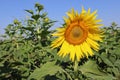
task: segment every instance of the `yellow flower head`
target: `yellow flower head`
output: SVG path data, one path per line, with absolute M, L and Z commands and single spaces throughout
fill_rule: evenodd
M 52 34 L 54 36 L 58 37 L 54 42 L 53 40 L 51 47 L 54 48 L 61 46 L 60 51 L 59 50 L 58 55 L 63 57 L 67 55 L 71 56 L 70 57 L 70 60 L 74 61 L 76 58 L 79 62 L 80 59 L 84 57 L 88 57 L 89 55 L 92 56 L 93 54 L 92 49 L 96 50 L 97 52 L 99 49 L 99 43 L 98 45 L 97 41 L 102 41 L 101 37 L 102 37 L 101 31 L 99 27 L 103 25 L 97 23 L 102 21 L 98 19 L 96 19 L 96 12 L 98 11 L 95 11 L 91 13 L 89 8 L 87 12 L 82 6 L 82 10 L 80 14 L 76 11 L 76 13 L 73 8 L 70 12 L 67 12 L 68 17 L 64 17 L 65 24 L 64 27 L 60 28 L 58 28 L 56 33 Z

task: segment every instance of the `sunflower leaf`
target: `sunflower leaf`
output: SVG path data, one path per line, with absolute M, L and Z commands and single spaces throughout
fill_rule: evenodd
M 92 79 L 100 80 L 104 80 L 102 79 L 107 80 L 113 80 L 113 76 L 111 76 L 99 70 L 97 65 L 96 62 L 97 61 L 90 60 L 88 61 L 83 65 L 79 67 L 81 68 L 79 69 L 82 73 L 84 75 Z
M 48 62 L 44 64 L 41 68 L 37 68 L 30 76 L 28 80 L 32 79 L 36 79 L 39 80 L 47 75 L 55 75 L 57 72 L 62 70 L 62 68 L 60 67 L 61 66 L 55 65 L 55 61 L 51 62 Z

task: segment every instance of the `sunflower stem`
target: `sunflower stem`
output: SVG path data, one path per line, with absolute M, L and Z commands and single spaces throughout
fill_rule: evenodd
M 78 80 L 78 61 L 76 59 L 74 62 L 74 79 L 77 80 Z

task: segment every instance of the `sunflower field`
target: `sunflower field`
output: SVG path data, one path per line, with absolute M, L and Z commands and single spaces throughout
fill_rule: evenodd
M 5 34 L 1 35 L 0 36 L 1 37 L 0 44 L 0 80 L 120 80 L 120 27 L 114 22 L 111 23 L 110 26 L 103 26 L 103 27 L 99 29 L 100 28 L 96 28 L 102 25 L 95 24 L 100 20 L 95 20 L 95 16 L 96 12 L 91 13 L 89 9 L 86 13 L 90 20 L 88 21 L 83 21 L 89 23 L 94 22 L 90 26 L 93 28 L 89 28 L 89 32 L 88 33 L 88 28 L 80 27 L 85 25 L 86 26 L 84 22 L 83 24 L 73 23 L 76 22 L 72 19 L 75 17 L 70 15 L 75 13 L 74 12 L 73 10 L 67 14 L 71 20 L 64 19 L 66 23 L 69 23 L 66 25 L 70 25 L 70 28 L 65 28 L 67 29 L 65 33 L 61 33 L 65 31 L 63 27 L 59 28 L 56 30 L 52 30 L 51 27 L 54 26 L 55 20 L 51 20 L 47 15 L 48 14 L 42 10 L 44 10 L 44 6 L 38 3 L 36 3 L 34 7 L 36 9 L 32 10 L 24 10 L 29 14 L 28 18 L 21 21 L 17 19 L 13 19 L 15 20 L 5 28 Z M 82 43 L 87 39 L 88 39 L 87 36 L 91 38 L 90 34 L 91 35 L 93 36 L 90 43 L 88 42 L 90 46 L 82 46 L 80 45 L 81 50 L 75 48 L 75 46 Z M 69 48 L 68 45 L 71 46 L 71 45 L 67 44 L 67 43 L 62 45 L 62 40 L 65 38 L 61 37 L 62 39 L 57 38 L 62 35 L 63 35 L 65 34 L 66 41 L 72 43 L 70 44 L 74 44 Z M 85 11 L 83 8 L 81 13 L 82 15 Z M 76 11 L 75 14 L 78 18 L 78 14 Z M 93 33 L 97 35 L 98 36 L 94 36 L 92 34 Z M 83 16 L 80 20 L 84 20 Z M 74 19 L 79 21 L 79 18 Z M 65 27 L 66 24 L 61 25 Z M 73 28 L 73 26 L 77 26 L 78 27 Z M 88 45 L 86 41 L 84 44 Z M 96 26 L 92 27 L 93 24 Z M 53 37 L 57 35 L 59 36 L 55 37 Z M 78 32 L 81 31 L 81 33 Z M 77 50 L 72 50 L 75 49 Z

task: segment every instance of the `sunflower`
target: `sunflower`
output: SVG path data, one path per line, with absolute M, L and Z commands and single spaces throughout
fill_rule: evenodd
M 62 28 L 57 28 L 57 32 L 53 33 L 52 35 L 58 38 L 52 42 L 51 47 L 54 48 L 60 47 L 60 49 L 58 53 L 58 55 L 63 57 L 67 55 L 71 56 L 70 57 L 70 60 L 74 61 L 76 59 L 78 61 L 82 58 L 87 57 L 88 59 L 88 56 L 93 56 L 94 54 L 92 50 L 98 51 L 99 49 L 99 44 L 96 42 L 101 41 L 102 41 L 102 36 L 101 31 L 99 27 L 103 25 L 97 23 L 102 21 L 100 19 L 96 19 L 97 15 L 96 16 L 97 11 L 95 11 L 91 13 L 90 8 L 89 8 L 87 12 L 82 6 L 82 10 L 80 14 L 76 11 L 75 12 L 73 8 L 71 11 L 70 11 L 66 13 L 68 17 L 64 17 L 64 21 L 65 23 Z

